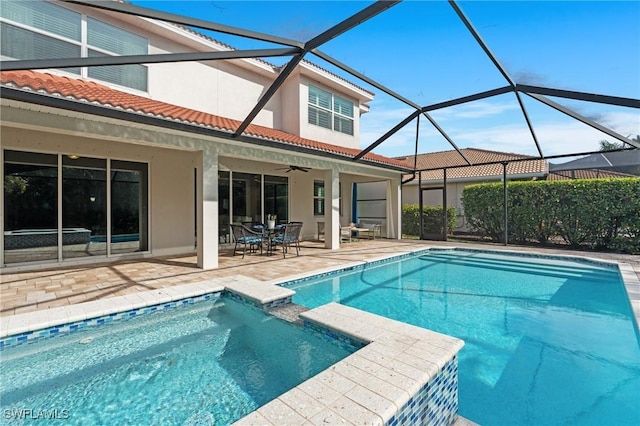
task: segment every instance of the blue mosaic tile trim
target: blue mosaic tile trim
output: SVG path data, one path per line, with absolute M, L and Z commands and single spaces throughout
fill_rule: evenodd
M 262 310 L 266 310 L 288 304 L 292 302 L 292 296 L 287 297 L 263 304 L 253 299 L 247 298 L 241 295 L 231 292 L 224 290 L 224 297 L 258 308 Z
M 454 356 L 428 383 L 423 386 L 417 394 L 412 396 L 409 400 L 386 424 L 390 426 L 411 425 L 420 425 L 449 426 L 457 419 L 458 407 L 458 365 L 457 356 Z
M 429 250 L 427 249 L 422 251 L 410 253 L 407 253 L 383 259 L 373 261 L 362 264 L 342 268 L 298 279 L 277 284 L 279 286 L 288 287 L 309 281 L 327 277 L 331 277 L 346 272 L 358 271 L 377 265 L 385 263 L 389 263 L 406 258 L 414 256 L 417 254 L 422 254 Z
M 198 302 L 218 299 L 223 293 L 219 291 L 194 297 L 185 298 L 175 301 L 110 314 L 103 316 L 54 326 L 43 329 L 13 335 L 0 339 L 0 351 L 6 348 L 16 346 L 27 343 L 33 343 L 39 340 L 72 333 L 91 328 L 123 320 L 127 320 L 144 315 L 175 308 L 185 305 L 191 305 Z
M 562 261 L 571 261 L 588 264 L 612 269 L 616 269 L 619 267 L 614 263 L 610 263 L 593 259 L 588 259 L 571 255 L 572 254 L 564 256 L 513 251 L 508 251 L 508 247 L 503 251 L 485 249 L 467 248 L 455 247 L 457 248 L 432 248 L 418 253 L 425 254 L 430 251 L 437 252 L 444 252 L 448 251 L 453 252 L 472 252 L 489 254 L 504 255 L 516 257 L 521 257 L 541 259 L 546 259 Z M 585 251 L 585 256 L 589 256 L 589 253 Z
M 282 306 L 288 304 L 292 303 L 292 296 L 289 296 L 284 298 L 272 301 L 263 305 L 262 304 L 263 309 L 270 309 Z
M 547 259 L 562 261 L 574 261 L 580 263 L 584 263 L 612 269 L 618 269 L 618 265 L 591 259 L 587 259 L 570 255 L 564 256 L 559 256 L 510 251 L 502 251 L 482 249 L 462 248 L 453 247 L 451 248 L 429 248 L 413 252 L 390 257 L 361 264 L 338 269 L 319 274 L 277 284 L 283 287 L 289 287 L 309 281 L 335 276 L 343 273 L 362 270 L 375 265 L 394 262 L 402 259 L 424 255 L 430 252 L 472 252 L 519 257 Z
M 364 347 L 367 343 L 329 329 L 318 325 L 315 323 L 304 320 L 303 323 L 304 330 L 323 339 L 323 340 L 331 342 L 349 351 L 353 352 Z

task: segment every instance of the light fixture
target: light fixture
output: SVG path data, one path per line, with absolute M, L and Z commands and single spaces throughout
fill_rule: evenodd
M 80 158 L 78 155 L 73 154 L 71 155 L 67 155 L 68 158 L 74 160 L 76 160 Z
M 91 195 L 90 197 L 90 201 L 93 202 L 95 202 L 96 198 L 94 195 Z

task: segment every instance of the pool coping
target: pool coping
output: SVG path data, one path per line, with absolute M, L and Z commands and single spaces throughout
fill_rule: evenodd
M 378 424 L 397 421 L 399 410 L 425 403 L 423 399 L 415 400 L 411 393 L 423 390 L 438 373 L 438 369 L 457 361 L 457 353 L 464 343 L 459 339 L 334 303 L 330 303 L 300 314 L 305 327 L 330 333 L 334 332 L 363 343 L 364 347 L 336 364 L 238 421 L 237 425 L 260 424 L 318 424 L 335 423 L 360 424 L 367 422 Z M 616 266 L 620 272 L 638 328 L 640 320 L 640 279 L 630 264 L 581 256 L 556 254 L 552 255 L 536 252 L 516 252 L 505 249 L 471 249 L 464 247 L 421 247 L 364 261 L 358 261 L 266 282 L 240 275 L 203 281 L 39 311 L 0 317 L 0 338 L 98 317 L 224 291 L 241 298 L 246 302 L 265 309 L 289 302 L 295 292 L 281 284 L 303 280 L 410 256 L 418 252 L 455 250 L 510 254 L 572 260 L 586 260 L 595 264 Z
M 306 327 L 316 327 L 333 332 L 342 333 L 367 345 L 342 360 L 235 422 L 233 426 L 260 425 L 300 425 L 351 424 L 355 425 L 414 424 L 427 422 L 431 424 L 451 424 L 458 418 L 457 391 L 457 354 L 464 344 L 460 339 L 336 303 L 330 303 L 299 314 Z
M 290 285 L 307 280 L 351 270 L 387 261 L 398 260 L 421 252 L 436 251 L 469 251 L 473 252 L 507 254 L 522 257 L 532 257 L 562 260 L 584 261 L 601 266 L 614 267 L 619 271 L 635 320 L 636 331 L 640 337 L 640 278 L 631 264 L 622 262 L 572 254 L 550 254 L 537 251 L 515 251 L 508 248 L 495 248 L 490 249 L 470 248 L 462 246 L 438 247 L 427 247 L 416 248 L 390 255 L 385 255 L 366 261 L 357 261 L 344 265 L 335 266 L 291 276 L 285 278 L 272 280 L 268 283 L 283 286 Z
M 428 246 L 414 248 L 391 255 L 387 254 L 365 261 L 357 261 L 290 276 L 286 278 L 267 281 L 262 281 L 240 275 L 236 276 L 212 279 L 120 296 L 7 316 L 0 316 L 0 338 L 37 330 L 49 327 L 143 307 L 175 301 L 185 298 L 199 296 L 209 292 L 222 291 L 226 288 L 233 289 L 240 295 L 254 301 L 258 304 L 278 301 L 282 295 L 276 289 L 272 289 L 273 293 L 269 293 L 270 285 L 280 286 L 293 294 L 292 290 L 281 285 L 375 264 L 381 262 L 393 260 L 432 250 L 443 251 L 455 250 L 494 253 L 506 253 L 521 256 L 531 255 L 545 258 L 579 260 L 586 260 L 595 264 L 617 266 L 624 284 L 631 307 L 635 317 L 637 330 L 640 330 L 640 279 L 630 264 L 583 256 L 556 254 L 551 255 L 536 251 L 526 252 L 503 249 L 478 249 L 454 246 L 445 248 Z M 257 286 L 264 289 L 252 298 L 247 294 L 248 290 Z M 250 285 L 244 284 L 249 281 Z

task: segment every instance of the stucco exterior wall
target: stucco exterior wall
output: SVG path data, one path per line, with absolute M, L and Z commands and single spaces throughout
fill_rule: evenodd
M 205 63 L 189 62 L 158 64 L 150 65 L 148 77 L 150 97 L 169 103 L 242 121 L 249 113 L 272 82 L 270 78 L 249 71 L 228 61 L 210 61 Z M 256 117 L 252 123 L 279 129 L 282 110 L 279 93 L 276 93 Z M 150 40 L 150 50 L 151 54 L 189 51 L 194 51 L 172 41 L 153 35 Z
M 282 113 L 282 130 L 295 135 L 300 135 L 302 120 L 307 121 L 307 117 L 306 106 L 303 112 L 301 105 L 302 100 L 299 95 L 300 80 L 300 76 L 298 73 L 294 73 L 287 78 L 287 79 L 279 90 L 282 106 L 286 113 Z
M 49 153 L 75 154 L 84 157 L 106 158 L 149 163 L 149 219 L 150 235 L 149 246 L 152 254 L 177 253 L 194 250 L 195 232 L 194 169 L 197 164 L 197 156 L 195 152 L 121 143 L 96 139 L 2 126 L 0 134 L 3 149 Z M 0 165 L 4 176 L 4 164 Z

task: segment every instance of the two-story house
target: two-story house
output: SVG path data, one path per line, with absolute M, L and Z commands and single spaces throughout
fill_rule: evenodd
M 198 61 L 1 71 L 1 141 L 2 199 L 0 208 L 3 237 L 0 247 L 2 267 L 29 268 L 52 264 L 102 261 L 127 256 L 153 256 L 186 253 L 197 249 L 199 267 L 216 268 L 219 244 L 228 240 L 228 223 L 250 221 L 265 222 L 267 215 L 276 215 L 279 222 L 302 221 L 304 238 L 315 235 L 317 222 L 325 222 L 325 247 L 338 248 L 338 225 L 350 222 L 351 186 L 360 182 L 387 182 L 387 237 L 400 238 L 400 182 L 405 163 L 370 153 L 355 163 L 352 158 L 359 153 L 360 115 L 367 112 L 374 94 L 308 61 L 301 62 L 240 135 L 233 135 L 279 74 L 280 68 L 260 59 L 241 59 Z M 2 0 L 0 12 L 2 62 L 21 60 L 232 51 L 231 47 L 190 29 L 170 23 L 63 2 Z

